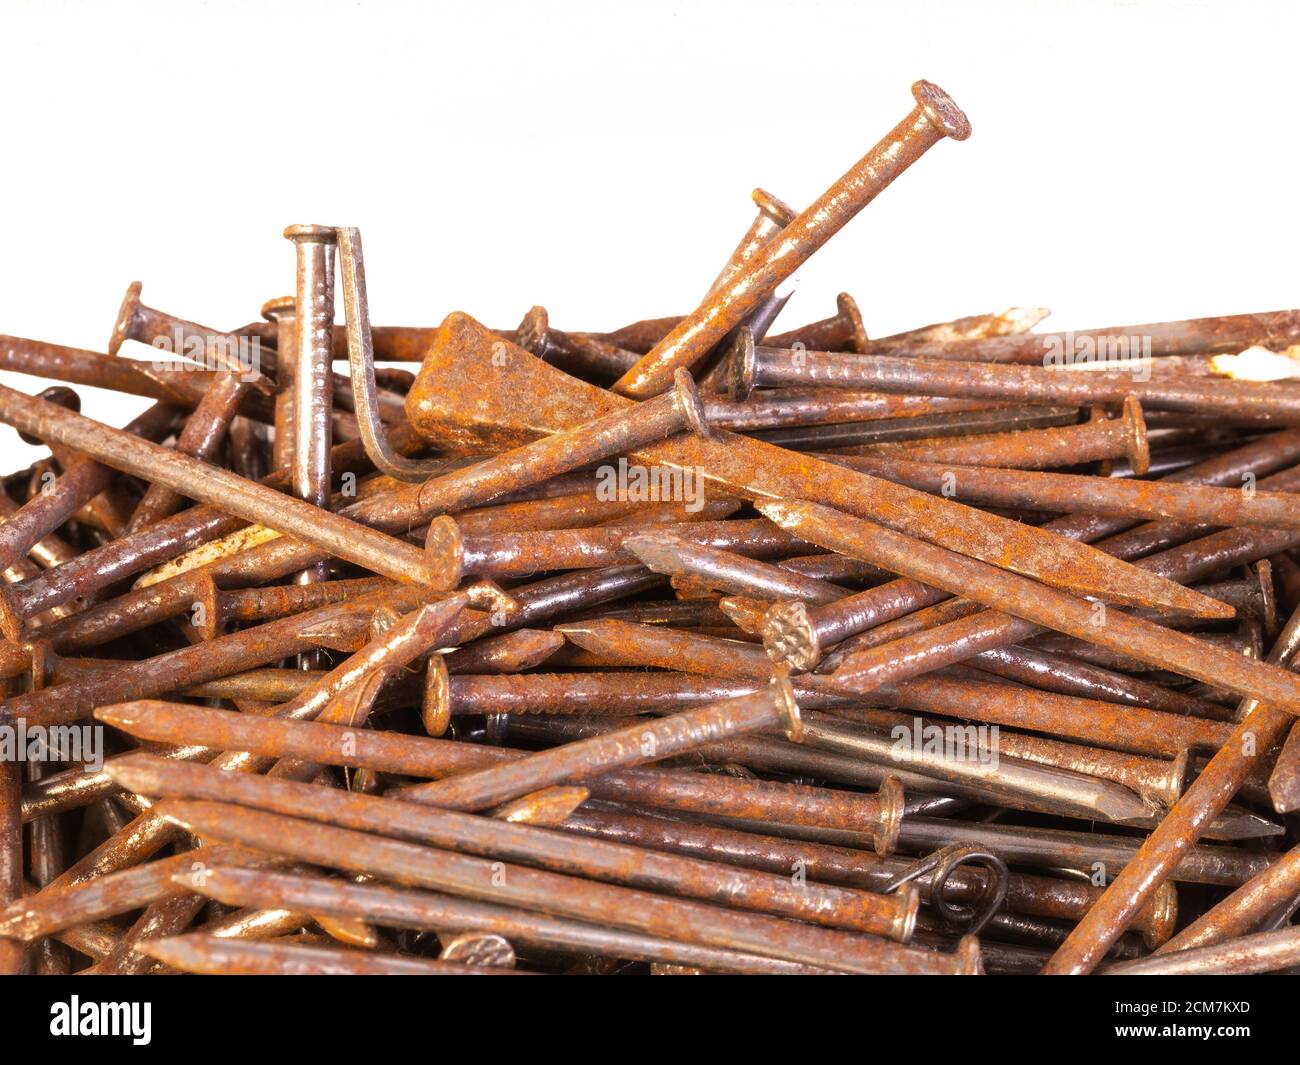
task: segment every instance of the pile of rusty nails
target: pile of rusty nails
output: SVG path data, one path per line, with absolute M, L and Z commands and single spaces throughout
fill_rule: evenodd
M 371 327 L 358 230 L 295 224 L 296 293 L 266 303 L 260 321 L 226 333 L 148 307 L 131 285 L 105 354 L 6 336 L 0 368 L 63 382 L 35 397 L 0 386 L 0 419 L 51 454 L 1 482 L 0 967 L 11 973 L 1255 973 L 1300 965 L 1299 730 L 1299 712 L 1300 534 L 1300 384 L 1251 379 L 1249 365 L 1290 365 L 1300 310 L 1065 333 L 1029 332 L 1047 313 L 1013 308 L 870 340 L 848 294 L 830 317 L 771 336 L 796 268 L 934 144 L 969 135 L 967 118 L 938 86 L 918 81 L 905 118 L 802 213 L 756 191 L 757 216 L 695 310 L 602 333 L 560 332 L 536 306 L 515 330 L 489 329 L 462 312 L 431 328 Z M 154 402 L 123 430 L 81 416 L 74 385 L 113 389 Z

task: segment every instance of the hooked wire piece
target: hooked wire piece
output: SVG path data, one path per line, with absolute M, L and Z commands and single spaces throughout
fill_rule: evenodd
M 354 410 L 363 446 L 368 457 L 378 471 L 395 479 L 411 482 L 420 482 L 445 471 L 445 462 L 433 458 L 417 460 L 398 454 L 389 444 L 378 411 L 374 359 L 360 232 L 356 226 L 336 229 L 337 251 L 344 304 L 349 368 L 354 400 Z
M 894 893 L 906 884 L 932 872 L 929 901 L 945 924 L 965 934 L 978 935 L 1001 907 L 1006 897 L 1009 880 L 1008 870 L 1001 858 L 972 844 L 951 844 L 917 860 L 891 880 L 883 893 Z M 963 864 L 983 865 L 988 871 L 989 876 L 981 906 L 952 904 L 944 898 L 949 878 Z

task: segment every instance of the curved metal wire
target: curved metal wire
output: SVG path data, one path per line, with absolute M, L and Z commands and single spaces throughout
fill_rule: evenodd
M 884 893 L 892 893 L 906 884 L 932 872 L 928 901 L 945 924 L 966 934 L 978 935 L 1002 906 L 1008 890 L 1009 872 L 1001 858 L 972 844 L 951 844 L 919 859 L 892 879 L 884 889 Z M 945 898 L 948 879 L 962 864 L 980 864 L 988 870 L 989 880 L 980 907 L 972 905 L 955 905 Z
M 445 471 L 446 462 L 438 459 L 413 460 L 394 451 L 388 442 L 378 411 L 374 361 L 360 232 L 358 228 L 337 228 L 337 249 L 345 315 L 349 368 L 353 394 L 354 410 L 364 450 L 377 470 L 398 480 L 420 482 Z

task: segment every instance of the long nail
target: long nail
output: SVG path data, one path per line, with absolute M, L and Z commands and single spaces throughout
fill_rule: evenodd
M 1151 624 L 1117 610 L 1109 610 L 1100 626 L 1090 605 L 1070 595 L 985 564 L 928 546 L 911 543 L 884 528 L 812 504 L 783 503 L 759 504 L 758 509 L 784 527 L 833 550 L 839 550 L 950 591 L 973 597 L 996 609 L 1006 609 L 1024 619 L 1100 645 L 1136 655 L 1157 665 L 1240 693 L 1300 708 L 1300 683 L 1287 671 L 1225 652 L 1185 634 Z
M 448 600 L 419 607 L 387 631 L 375 634 L 359 651 L 272 712 L 291 719 L 340 716 L 352 708 L 338 700 L 352 689 L 368 694 L 394 670 L 428 651 L 433 642 L 441 638 L 468 601 L 467 593 L 461 593 Z M 149 808 L 120 833 L 115 834 L 71 868 L 56 883 L 69 884 L 138 862 L 168 843 L 175 830 Z M 229 770 L 250 771 L 258 766 L 247 754 L 228 751 L 214 759 L 213 767 Z M 286 774 L 307 768 L 300 764 L 276 767 Z M 208 648 L 215 646 L 219 640 L 197 646 Z M 329 618 L 318 611 L 318 622 Z
M 781 200 L 765 190 L 757 187 L 751 195 L 759 210 L 754 220 L 705 294 L 706 300 L 727 288 L 736 277 L 764 248 L 775 240 L 796 217 L 797 213 Z M 725 352 L 730 343 L 741 330 L 749 330 L 752 337 L 762 339 L 793 293 L 795 279 L 791 278 L 789 285 L 776 288 L 768 295 L 715 345 L 712 354 L 717 355 Z M 712 393 L 725 389 L 725 359 L 721 359 L 701 380 L 702 391 Z M 841 302 L 856 314 L 856 306 L 845 293 Z M 867 336 L 858 316 L 856 323 L 863 341 Z M 638 360 L 634 360 L 618 376 L 629 373 Z
M 202 592 L 195 600 L 204 607 L 192 622 L 208 639 L 225 632 L 228 626 L 262 622 L 288 616 L 390 588 L 393 583 L 383 578 L 366 578 L 330 581 L 318 584 L 277 586 L 222 590 L 207 576 L 195 578 L 201 583 Z
M 965 715 L 985 722 L 1046 732 L 1066 738 L 1142 753 L 1175 757 L 1187 747 L 1221 744 L 1231 732 L 1229 724 L 1092 701 L 998 683 L 930 674 L 876 690 L 876 695 L 891 705 L 927 713 L 948 714 L 952 706 L 961 705 Z M 615 621 L 596 621 L 557 626 L 570 640 L 607 656 L 612 664 L 688 670 L 712 677 L 759 678 L 767 676 L 771 665 L 759 648 L 734 641 Z M 805 692 L 826 699 L 852 694 L 827 677 L 802 677 L 795 684 L 802 705 L 811 705 Z
M 422 362 L 429 348 L 438 338 L 438 327 L 373 326 L 372 330 L 376 360 L 383 362 Z M 661 318 L 640 320 L 610 332 L 589 332 L 566 334 L 572 337 L 597 341 L 631 351 L 634 355 L 644 354 L 682 320 L 682 316 L 670 316 Z M 335 359 L 346 359 L 348 350 L 345 326 L 335 326 L 333 336 L 333 354 Z M 237 335 L 256 335 L 266 341 L 275 339 L 265 322 L 255 322 L 235 331 Z M 516 330 L 494 329 L 494 334 L 503 340 L 526 347 Z
M 830 602 L 851 594 L 848 589 L 817 579 L 807 577 L 727 551 L 688 541 L 667 533 L 645 533 L 625 539 L 623 547 L 654 571 L 672 576 L 690 575 L 702 578 L 713 588 L 728 592 L 818 603 Z
M 330 435 L 333 389 L 331 344 L 334 312 L 334 266 L 335 232 L 332 228 L 313 225 L 295 225 L 287 228 L 283 235 L 294 243 L 296 260 L 296 313 L 298 346 L 295 355 L 294 443 L 293 488 L 295 495 L 319 507 L 327 503 L 331 480 L 329 463 Z
M 55 379 L 66 383 L 106 388 L 119 392 L 151 398 L 157 401 L 195 405 L 201 396 L 204 380 L 213 376 L 211 372 L 191 374 L 175 374 L 163 380 L 149 374 L 145 365 L 133 360 L 111 357 L 99 353 L 14 336 L 0 336 L 0 369 Z
M 78 551 L 62 536 L 51 534 L 38 540 L 29 548 L 27 555 L 33 564 L 28 570 L 23 563 L 15 563 L 15 569 L 23 567 L 26 571 L 18 575 L 20 580 L 32 579 L 44 570 L 62 565 L 78 556 Z M 20 509 L 0 482 L 0 520 L 7 521 Z
M 381 590 L 364 597 L 271 622 L 227 636 L 107 670 L 51 688 L 18 696 L 8 702 L 5 709 L 12 719 L 25 718 L 29 725 L 76 719 L 101 704 L 157 695 L 275 661 L 318 647 L 345 642 L 358 645 L 374 610 L 381 605 L 411 611 L 429 596 L 410 586 Z
M 1180 861 L 1194 846 L 1205 825 L 1221 812 L 1249 774 L 1290 725 L 1291 716 L 1282 709 L 1286 702 L 1272 706 L 1250 699 L 1243 703 L 1244 714 L 1239 725 L 1156 829 L 1147 838 L 1135 858 L 1113 882 L 1088 916 L 1080 923 L 1053 956 L 1043 971 L 1048 974 L 1088 973 L 1095 967 L 1109 946 L 1122 933 L 1136 911 L 1175 869 Z M 1300 646 L 1300 611 L 1293 614 L 1270 652 L 1270 663 L 1291 665 Z
M 823 670 L 838 668 L 850 654 L 882 644 L 887 627 L 879 622 L 900 615 L 908 602 L 923 606 L 934 599 L 936 591 L 921 585 L 895 582 L 824 607 L 808 609 L 799 604 L 777 605 L 765 625 L 765 640 L 770 652 L 797 668 L 814 668 L 825 647 L 869 626 L 880 626 L 873 633 L 844 643 L 822 666 Z M 1266 555 L 1291 538 L 1261 531 L 1226 530 L 1173 550 L 1135 560 L 1136 566 L 1187 583 L 1209 573 Z M 1267 472 L 1278 461 L 1287 462 L 1300 435 L 1287 431 L 1261 443 L 1242 448 L 1173 476 L 1177 481 L 1193 477 L 1219 483 Z M 1154 523 L 1101 541 L 1098 547 L 1128 559 L 1197 536 L 1194 528 L 1166 523 Z M 1096 539 L 1124 526 L 1126 522 L 1073 515 L 1046 525 L 1067 535 Z M 950 612 L 951 617 L 935 617 L 935 625 L 965 617 L 973 611 L 958 600 L 933 609 Z M 898 638 L 920 631 L 921 612 L 898 622 Z M 1004 631 L 1003 647 L 1031 630 L 1014 621 Z M 1263 485 L 1285 491 L 1291 487 L 1290 475 L 1282 474 L 1262 480 Z M 880 598 L 895 608 L 879 621 L 872 611 Z M 1175 712 L 1201 712 L 1190 706 L 1185 710 L 1162 705 Z M 936 637 L 929 645 L 937 653 L 941 643 Z M 895 589 L 903 596 L 901 601 L 891 597 Z M 920 659 L 910 661 L 919 668 Z
M 883 891 L 910 863 L 906 860 L 833 845 L 742 831 L 702 821 L 686 821 L 645 812 L 631 813 L 609 804 L 588 805 L 575 812 L 564 824 L 567 831 L 685 855 L 705 854 L 715 851 L 726 854 L 731 862 L 782 875 L 802 868 L 811 880 Z M 1021 913 L 1075 923 L 1100 895 L 1100 890 L 1085 882 L 1012 872 L 1008 878 L 1007 907 Z M 1133 926 L 1152 948 L 1167 940 L 1177 919 L 1177 892 L 1170 883 Z M 943 883 L 946 896 L 955 902 L 977 901 L 986 895 L 987 879 L 982 869 L 959 865 Z M 915 880 L 925 902 L 932 896 L 933 876 L 923 875 Z
M 778 446 L 799 447 L 806 441 L 825 448 L 893 441 L 903 441 L 1046 426 L 1070 425 L 1078 421 L 1076 407 L 1023 407 L 996 406 L 979 401 L 828 389 L 790 389 L 766 390 L 739 401 L 717 396 L 705 397 L 705 407 L 711 426 L 738 432 L 750 432 Z
M 62 473 L 45 484 L 35 497 L 17 508 L 0 523 L 0 571 L 7 569 L 23 558 L 41 540 L 64 524 L 78 509 L 109 487 L 116 475 L 114 469 L 78 454 L 69 460 Z M 147 438 L 160 439 L 169 431 L 175 419 L 176 409 L 157 403 L 123 429 L 114 431 L 141 443 Z M 71 413 L 54 404 L 35 397 L 23 397 L 60 413 Z M 19 632 L 7 632 L 8 638 L 18 638 Z M 39 434 L 42 440 L 49 443 L 44 434 Z
M 492 637 L 470 641 L 460 648 L 442 657 L 450 674 L 511 675 L 533 668 L 553 655 L 565 643 L 562 635 L 545 630 L 522 629 Z M 325 674 L 323 670 L 279 669 L 253 669 L 187 687 L 182 694 L 202 698 L 226 698 L 234 700 L 253 700 L 274 704 L 290 701 Z M 61 683 L 81 676 L 103 666 L 87 668 L 77 660 L 60 662 L 55 668 L 54 677 Z M 473 699 L 465 699 L 458 690 L 449 693 L 453 711 L 460 713 L 462 705 L 472 705 Z M 400 692 L 411 685 L 400 679 L 394 683 L 394 690 Z M 35 790 L 42 794 L 52 790 L 51 786 Z
M 20 905 L 24 892 L 23 876 L 24 868 L 23 832 L 21 814 L 22 762 L 13 758 L 0 759 L 0 905 L 6 905 L 10 910 L 15 905 Z M 0 975 L 16 975 L 22 970 L 24 963 L 24 949 L 18 944 L 0 939 Z
M 1176 714 L 1222 720 L 1228 716 L 1223 708 L 1207 700 L 1064 655 L 1023 646 L 990 649 L 968 659 L 969 664 L 991 674 L 1049 691 L 1107 702 L 1123 703 Z
M 626 768 L 669 757 L 708 742 L 751 731 L 781 726 L 793 740 L 800 736 L 799 710 L 787 677 L 776 676 L 768 690 L 650 722 L 634 724 L 622 731 L 535 755 L 521 761 L 451 779 L 424 788 L 422 801 L 452 809 L 478 810 L 551 785 L 582 780 L 617 768 Z
M 520 909 L 423 891 L 418 892 L 380 885 L 356 884 L 333 878 L 268 873 L 249 877 L 236 867 L 213 867 L 197 888 L 229 905 L 265 908 L 287 903 L 305 911 L 379 920 L 384 926 L 445 932 L 472 931 L 504 934 L 517 944 L 538 948 L 581 952 L 628 959 L 689 965 L 715 972 L 792 974 L 829 971 L 760 956 L 597 926 Z
M 1300 729 L 1293 725 L 1275 761 L 1269 778 L 1268 789 L 1275 810 L 1279 813 L 1290 813 L 1300 808 Z
M 172 798 L 229 800 L 269 811 L 490 858 L 513 861 L 632 887 L 646 887 L 700 900 L 719 898 L 718 877 L 725 876 L 730 884 L 725 894 L 732 905 L 885 936 L 904 942 L 910 934 L 916 903 L 914 897 L 891 898 L 813 887 L 804 898 L 788 881 L 701 861 L 672 858 L 628 846 L 560 837 L 524 825 L 425 808 L 410 803 L 259 777 L 222 778 L 207 768 L 187 767 L 174 773 L 178 765 L 139 755 L 116 761 L 113 772 L 117 782 L 133 791 Z
M 193 458 L 159 446 L 32 397 L 0 386 L 0 419 L 13 426 L 30 430 L 52 442 L 71 446 L 112 467 L 168 487 L 250 521 L 261 522 L 321 547 L 338 556 L 398 580 L 438 584 L 440 580 L 418 548 L 318 507 L 279 493 Z
M 869 343 L 857 302 L 846 292 L 842 292 L 836 297 L 837 313 L 830 317 L 768 339 L 770 346 L 781 348 L 791 348 L 801 344 L 805 349 L 832 351 L 864 351 Z
M 1300 312 L 1290 310 L 1073 331 L 971 339 L 936 340 L 919 346 L 912 337 L 883 338 L 867 345 L 870 352 L 882 354 L 904 351 L 917 358 L 958 360 L 970 362 L 1042 364 L 1052 356 L 1062 354 L 1072 357 L 1086 348 L 1096 352 L 1118 352 L 1145 357 L 1238 352 L 1256 345 L 1279 351 L 1300 342 Z
M 326 764 L 341 764 L 410 775 L 443 778 L 517 763 L 527 757 L 523 752 L 420 738 L 396 737 L 351 728 L 342 729 L 321 721 L 308 722 L 256 717 L 200 708 L 136 702 L 98 710 L 99 718 L 135 735 L 165 741 L 183 735 L 211 746 Z M 674 771 L 624 769 L 587 782 L 592 795 L 668 808 L 743 817 L 756 812 L 785 823 L 869 829 L 874 846 L 883 854 L 892 849 L 903 805 L 899 786 L 885 782 L 876 795 Z M 401 792 L 405 800 L 437 804 L 440 784 L 415 786 Z M 720 744 L 716 740 L 701 750 L 714 751 Z M 850 778 L 859 785 L 864 779 L 855 773 Z
M 905 392 L 958 398 L 1120 406 L 1130 395 L 1140 401 L 1144 409 L 1210 413 L 1223 417 L 1243 417 L 1290 425 L 1300 422 L 1300 399 L 1267 383 L 1176 375 L 1145 377 L 1131 370 L 1113 369 L 1074 373 L 1050 367 L 951 362 L 911 357 L 785 350 L 760 346 L 752 349 L 737 349 L 730 371 L 730 393 L 733 399 L 745 399 L 754 387 L 838 387 L 862 391 Z
M 106 348 L 109 356 L 117 356 L 123 343 L 130 340 L 170 354 L 178 358 L 192 359 L 212 370 L 242 374 L 255 381 L 260 373 L 259 338 L 227 333 L 186 320 L 145 305 L 140 299 L 142 287 L 139 281 L 129 284 Z
M 158 806 L 168 818 L 203 837 L 255 839 L 284 855 L 338 868 L 375 873 L 405 884 L 458 893 L 643 933 L 670 926 L 679 939 L 853 972 L 965 972 L 978 970 L 978 946 L 971 940 L 956 955 L 942 955 L 771 917 L 728 910 L 508 864 L 502 876 L 493 876 L 493 863 L 476 858 L 217 803 L 168 800 Z
M 852 787 L 888 789 L 891 776 L 911 792 L 922 795 L 935 787 L 933 778 L 893 766 L 876 766 L 851 757 L 763 736 L 746 736 L 708 745 L 698 752 L 700 757 L 719 764 L 740 764 L 768 774 L 830 781 Z M 618 724 L 602 718 L 548 717 L 501 715 L 495 720 L 504 738 L 518 738 L 532 744 L 578 739 L 610 730 Z M 739 806 L 722 811 L 723 796 L 714 793 L 704 797 L 691 796 L 683 785 L 691 782 L 678 774 L 670 782 L 644 780 L 644 787 L 654 790 L 653 800 L 662 807 L 687 810 L 711 809 L 732 818 L 744 816 Z M 789 825 L 806 824 L 813 828 L 828 827 L 821 818 L 804 817 L 800 811 L 811 804 L 808 796 L 797 785 L 785 785 L 796 790 L 772 810 L 774 820 Z M 997 791 L 963 782 L 950 782 L 942 786 L 947 793 L 977 803 L 1000 803 Z M 892 816 L 886 811 L 874 834 L 859 833 L 862 846 L 875 846 L 877 834 L 893 843 Z M 634 770 L 619 775 L 622 779 L 634 773 L 645 779 L 653 770 Z M 849 814 L 861 825 L 865 815 Z M 594 788 L 598 792 L 608 783 L 608 777 Z M 736 799 L 747 800 L 743 785 L 739 794 Z M 837 791 L 833 793 L 840 800 L 849 793 Z M 627 792 L 621 778 L 618 786 Z
M 559 432 L 461 470 L 425 482 L 418 491 L 415 502 L 424 516 L 480 505 L 500 495 L 614 455 L 628 452 L 686 430 L 708 436 L 709 430 L 691 376 L 684 371 L 676 376 L 673 391 L 624 411 L 615 412 L 566 432 Z
M 925 852 L 954 843 L 975 842 L 995 852 L 1008 863 L 1034 868 L 1069 868 L 1093 874 L 1100 862 L 1109 876 L 1136 863 L 1141 840 L 1130 836 L 938 819 L 905 817 L 900 833 L 900 850 Z M 1268 856 L 1231 847 L 1201 845 L 1189 848 L 1175 866 L 1173 878 L 1178 881 L 1236 887 L 1267 869 L 1273 860 Z M 1086 913 L 1075 930 L 1091 921 Z M 1088 913 L 1096 912 L 1100 898 Z
M 953 610 L 951 624 L 946 617 L 923 632 L 919 628 L 898 632 L 900 645 L 883 651 L 883 640 L 867 640 L 859 647 L 846 644 L 836 652 L 835 670 L 847 668 L 850 673 L 862 672 L 861 684 L 870 673 L 879 681 L 922 672 L 971 657 L 983 647 L 988 653 L 1039 633 L 1043 630 L 1022 620 L 987 612 L 976 615 L 966 609 Z M 1174 579 L 1189 581 L 1216 570 L 1251 561 L 1297 539 L 1292 534 L 1232 529 L 1217 533 L 1181 547 L 1136 560 L 1136 565 Z M 772 611 L 772 642 L 779 652 L 786 645 L 799 650 L 811 646 L 816 630 L 808 637 L 812 615 L 796 604 Z M 1100 542 L 1102 549 L 1126 552 L 1131 548 L 1133 536 L 1118 536 Z M 1145 545 L 1164 538 L 1171 525 L 1148 526 L 1140 541 Z M 847 599 L 835 607 L 822 608 L 834 618 L 853 601 Z M 1194 704 L 1174 712 L 1202 712 Z M 1267 618 L 1273 607 L 1262 602 L 1260 609 Z M 1094 658 L 1085 648 L 1065 648 Z M 1264 483 L 1276 483 L 1280 478 L 1267 478 Z
M 1018 760 L 1012 752 L 997 747 L 998 756 L 994 762 L 991 747 L 966 752 L 965 757 L 953 757 L 921 747 L 920 718 L 913 727 L 918 738 L 915 744 L 899 743 L 892 735 L 856 730 L 820 714 L 809 719 L 805 727 L 806 741 L 817 747 L 913 769 L 940 781 L 973 779 L 1004 794 L 1003 804 L 1011 807 L 1118 823 L 1144 823 L 1154 814 L 1151 805 L 1125 786 L 1076 773 Z
M 277 391 L 274 409 L 273 465 L 276 470 L 291 474 L 293 466 L 294 440 L 294 416 L 297 340 L 296 299 L 292 295 L 269 300 L 262 306 L 262 315 L 275 329 Z
M 158 563 L 165 563 L 177 557 L 178 545 L 197 543 L 205 545 L 199 551 L 211 550 L 213 545 L 205 542 L 243 529 L 246 523 L 238 518 L 229 516 L 215 507 L 201 504 L 154 524 L 149 528 L 107 543 L 60 564 L 57 569 L 23 582 L 9 590 L 15 613 L 24 618 L 79 595 L 87 596 Z M 359 442 L 351 441 L 335 449 L 331 459 L 336 469 L 356 472 L 365 463 Z M 262 482 L 269 488 L 283 489 L 290 485 L 286 476 L 276 473 Z M 295 567 L 265 579 L 274 580 L 300 567 Z
M 1150 448 L 1139 402 L 1131 397 L 1125 400 L 1121 417 L 1096 419 L 1077 425 L 965 436 L 954 439 L 926 439 L 902 443 L 887 443 L 868 445 L 857 453 L 908 459 L 931 463 L 949 463 L 967 466 L 991 466 L 1024 469 L 1036 469 L 1116 458 L 1128 458 L 1135 476 L 1145 476 L 1150 465 Z
M 1291 495 L 1281 492 L 1244 493 L 1238 488 L 1107 478 L 1049 472 L 965 466 L 879 455 L 836 455 L 827 457 L 837 463 L 921 490 L 987 505 L 1122 517 L 1197 525 L 1296 528 L 1300 523 L 1300 507 Z
M 461 975 L 525 975 L 522 971 L 486 966 L 473 966 L 422 958 L 288 943 L 232 939 L 196 933 L 143 942 L 139 948 L 153 958 L 181 971 L 211 975 L 285 976 L 290 975 L 339 975 L 352 976 L 375 975 L 456 976 Z
M 1267 869 L 1248 881 L 1193 921 L 1158 949 L 1155 953 L 1166 954 L 1206 947 L 1242 936 L 1259 928 L 1262 922 L 1278 907 L 1289 903 L 1300 894 L 1300 848 L 1292 848 Z
M 210 461 L 229 429 L 246 386 L 239 376 L 224 371 L 214 379 L 198 405 L 190 415 L 176 441 L 175 450 L 204 461 Z M 181 508 L 185 496 L 161 485 L 151 484 L 133 512 L 126 533 L 136 532 L 168 516 Z
M 850 827 L 861 831 L 877 854 L 885 855 L 893 852 L 902 816 L 903 790 L 897 773 L 883 773 L 877 793 L 870 795 L 777 782 L 684 771 L 625 770 L 593 781 L 589 785 L 593 798 L 665 810 L 682 811 L 689 815 L 714 815 L 729 819 L 757 816 L 774 823 L 830 828 Z M 408 793 L 413 798 L 418 798 L 421 786 Z
M 627 541 L 646 534 L 638 526 L 608 525 L 593 528 L 514 533 L 505 532 L 461 538 L 459 524 L 447 515 L 430 524 L 428 538 L 430 555 L 436 559 L 450 581 L 455 574 L 472 573 L 497 579 L 563 569 L 584 569 L 634 561 L 636 556 Z M 748 556 L 770 557 L 810 547 L 762 519 L 682 523 L 670 527 L 680 540 Z
M 1084 546 L 1016 522 L 951 503 L 746 438 L 716 431 L 711 438 L 681 437 L 629 455 L 629 461 L 693 470 L 749 499 L 788 498 L 812 499 L 853 513 L 881 518 L 900 531 L 1070 589 L 1116 601 L 1128 601 L 1139 588 L 1163 603 L 1186 599 L 1186 591 L 1151 579 Z M 534 437 L 542 426 L 558 431 L 629 404 L 615 396 L 598 394 L 522 352 L 512 352 L 506 364 L 486 380 L 481 367 L 500 341 L 466 315 L 452 314 L 444 323 L 437 342 L 407 400 L 412 423 L 432 442 L 451 440 L 463 448 L 468 438 L 496 442 Z M 503 402 L 502 393 L 547 396 L 546 407 L 522 419 L 520 408 Z
M 1102 970 L 1104 975 L 1154 976 L 1169 975 L 1245 975 L 1277 971 L 1300 963 L 1300 928 L 1292 927 L 1275 931 L 1263 932 L 1232 939 L 1210 946 L 1188 949 L 1137 960 L 1109 965 Z
M 941 88 L 921 80 L 912 87 L 917 106 L 856 165 L 787 225 L 779 241 L 768 242 L 615 384 L 615 390 L 640 399 L 653 395 L 668 386 L 675 368 L 688 368 L 700 359 L 762 302 L 771 292 L 926 151 L 945 137 L 963 141 L 971 131 L 966 117 Z
M 148 398 L 189 409 L 195 408 L 220 372 L 187 363 L 171 363 L 161 367 L 146 362 L 9 336 L 0 336 L 0 368 L 66 382 L 104 388 Z M 253 377 L 241 407 L 241 416 L 250 416 L 269 423 L 274 418 L 267 394 L 271 388 L 262 377 Z M 334 432 L 338 439 L 351 442 L 359 436 L 355 418 L 345 411 L 336 411 L 333 418 Z
M 546 308 L 534 305 L 521 321 L 515 335 L 515 343 L 544 361 L 557 365 L 566 372 L 597 381 L 611 381 L 619 377 L 634 365 L 640 355 L 601 338 L 587 334 L 565 332 L 550 327 Z
M 1007 756 L 1121 784 L 1141 796 L 1149 806 L 1129 823 L 1142 827 L 1154 827 L 1166 808 L 1176 802 L 1192 776 L 1190 751 L 1183 751 L 1170 758 L 1143 756 L 1096 746 L 1087 746 L 1001 729 L 996 736 L 998 752 Z M 1229 810 L 1206 829 L 1208 839 L 1237 840 L 1279 834 L 1280 826 L 1242 810 Z M 853 707 L 835 707 L 828 716 L 877 728 L 896 730 L 900 724 L 911 734 L 930 726 L 931 721 L 890 710 Z M 817 715 L 816 720 L 821 721 L 827 715 Z
M 721 680 L 717 675 L 693 676 L 681 673 L 659 674 L 653 673 L 591 672 L 583 673 L 541 673 L 507 676 L 453 676 L 449 694 L 452 714 L 516 713 L 567 714 L 596 713 L 620 716 L 701 705 L 755 690 L 755 683 Z M 795 685 L 802 706 L 811 694 Z M 770 662 L 763 661 L 762 678 L 770 674 Z
M 237 847 L 213 847 L 187 851 L 172 857 L 92 879 L 58 890 L 46 890 L 11 904 L 0 912 L 0 936 L 26 942 L 71 927 L 130 912 L 173 892 L 172 875 L 200 875 L 205 867 L 218 861 L 227 865 L 264 864 L 275 861 L 273 857 Z
M 67 868 L 69 849 L 65 842 L 62 821 L 56 814 L 33 820 L 30 832 L 30 866 L 32 877 L 38 888 L 45 888 Z M 66 950 L 54 938 L 42 939 L 36 946 L 35 968 L 38 975 L 67 975 L 71 970 L 71 960 Z M 31 760 L 28 764 L 28 781 L 34 783 L 48 776 L 48 770 L 41 761 Z M 0 801 L 11 801 L 7 794 Z M 5 816 L 12 816 L 7 810 Z
M 361 236 L 358 228 L 350 227 L 336 229 L 333 239 L 337 242 L 341 284 L 344 301 L 352 397 L 360 434 L 368 456 L 381 474 L 407 481 L 421 481 L 439 471 L 442 464 L 439 459 L 411 459 L 391 446 L 387 439 L 379 406 Z M 320 279 L 332 298 L 331 281 L 328 276 L 329 241 L 318 240 L 307 247 L 321 250 L 326 255 Z M 300 261 L 299 304 L 303 300 L 301 259 L 305 243 L 298 239 Z M 326 369 L 332 364 L 329 352 L 323 352 L 319 357 Z M 327 467 L 322 473 L 326 497 L 330 479 Z M 328 325 L 332 323 L 333 305 L 331 300 L 326 308 L 329 313 Z M 299 387 L 294 406 L 304 397 Z

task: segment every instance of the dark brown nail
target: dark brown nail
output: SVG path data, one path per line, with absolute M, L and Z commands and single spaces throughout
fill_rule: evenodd
M 720 287 L 712 291 L 703 304 L 678 325 L 614 385 L 615 390 L 636 398 L 650 397 L 667 387 L 676 368 L 689 368 L 745 318 L 772 291 L 927 150 L 946 137 L 964 141 L 971 131 L 966 117 L 941 88 L 921 80 L 912 87 L 917 106 L 855 166 L 786 226 L 781 240 L 767 243 Z

